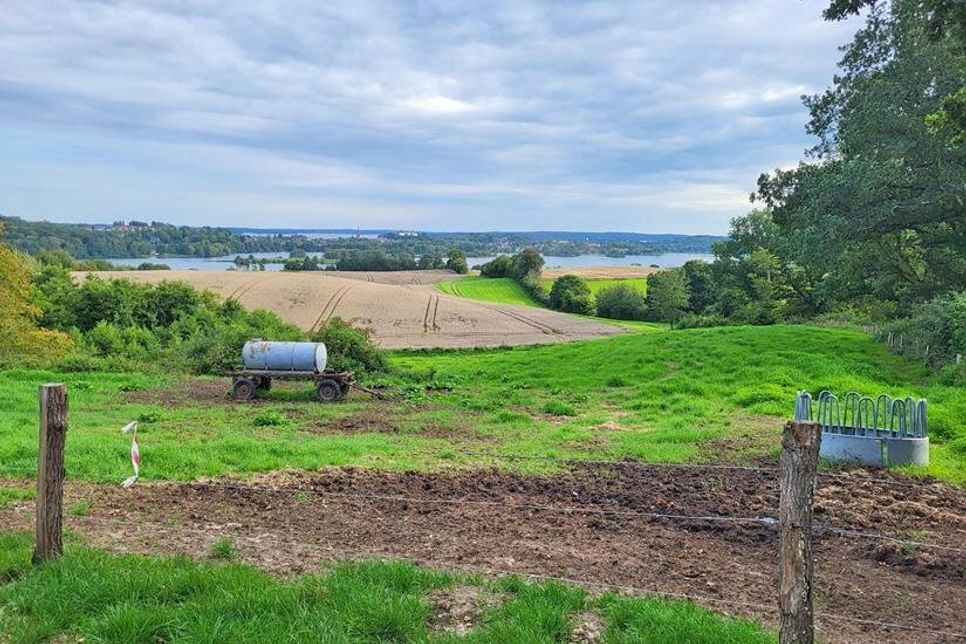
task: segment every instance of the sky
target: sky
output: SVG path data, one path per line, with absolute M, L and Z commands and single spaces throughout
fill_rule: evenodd
M 641 0 L 598 2 L 515 0 L 502 1 L 254 0 L 232 3 L 202 0 L 124 1 L 4 0 L 0 5 L 0 213 L 35 220 L 91 222 L 137 219 L 195 225 L 442 230 L 543 230 L 726 233 L 729 220 L 750 210 L 749 196 L 761 171 L 796 165 L 809 143 L 800 96 L 824 90 L 856 25 L 821 21 L 824 2 L 813 0 Z

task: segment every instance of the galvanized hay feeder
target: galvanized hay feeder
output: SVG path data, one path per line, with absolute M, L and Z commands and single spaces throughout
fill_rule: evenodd
M 895 399 L 884 393 L 874 399 L 851 391 L 841 400 L 829 391 L 819 393 L 814 416 L 811 394 L 800 390 L 796 402 L 795 419 L 801 421 L 816 421 L 822 424 L 821 456 L 836 461 L 850 461 L 872 466 L 887 466 L 908 464 L 927 465 L 929 461 L 929 441 L 927 433 L 927 400 L 914 398 Z

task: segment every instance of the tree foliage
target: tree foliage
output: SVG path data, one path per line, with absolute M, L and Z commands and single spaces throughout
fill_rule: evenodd
M 638 289 L 628 284 L 615 284 L 599 291 L 596 296 L 597 316 L 621 320 L 646 320 L 647 306 L 645 295 Z
M 585 280 L 576 275 L 568 274 L 554 280 L 549 296 L 550 307 L 561 311 L 580 314 L 592 314 L 594 310 L 594 304 L 591 291 Z
M 35 360 L 62 355 L 72 347 L 71 339 L 64 334 L 40 328 L 38 324 L 43 311 L 32 300 L 33 291 L 31 275 L 24 261 L 7 246 L 0 244 L 0 364 L 11 365 L 36 362 Z
M 811 114 L 809 130 L 819 141 L 810 153 L 815 160 L 793 169 L 761 175 L 756 196 L 771 208 L 782 242 L 777 254 L 799 269 L 803 284 L 814 296 L 806 303 L 819 310 L 853 298 L 870 297 L 895 301 L 903 311 L 940 293 L 966 287 L 966 146 L 951 145 L 949 138 L 937 136 L 929 124 L 947 97 L 956 93 L 964 84 L 963 52 L 948 29 L 938 34 L 932 24 L 934 16 L 921 2 L 898 0 L 872 3 L 835 2 L 828 13 L 834 19 L 870 4 L 864 25 L 844 51 L 839 74 L 828 91 L 805 100 Z
M 650 320 L 669 323 L 673 326 L 677 322 L 688 312 L 690 304 L 690 296 L 689 287 L 685 273 L 680 269 L 669 269 L 655 274 L 649 277 L 646 299 L 647 313 Z

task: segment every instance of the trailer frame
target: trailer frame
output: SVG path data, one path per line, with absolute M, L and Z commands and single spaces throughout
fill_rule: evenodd
M 232 398 L 237 401 L 249 401 L 258 397 L 258 391 L 269 391 L 273 380 L 311 380 L 315 382 L 316 395 L 321 402 L 330 403 L 342 400 L 353 387 L 369 392 L 369 390 L 357 384 L 351 371 L 342 371 L 326 370 L 321 372 L 313 371 L 278 370 L 258 370 L 244 369 L 229 373 L 232 380 Z

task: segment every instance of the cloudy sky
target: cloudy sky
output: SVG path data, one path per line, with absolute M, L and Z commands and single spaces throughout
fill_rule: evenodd
M 626 2 L 504 1 L 254 0 L 232 3 L 197 0 L 122 1 L 4 0 L 0 5 L 0 212 L 30 219 L 102 222 L 133 218 L 195 224 L 289 227 L 382 227 L 433 230 L 606 230 L 722 233 L 730 217 L 744 213 L 759 171 L 795 164 L 808 144 L 799 96 L 825 87 L 854 24 L 824 24 L 819 0 L 630 0 Z

